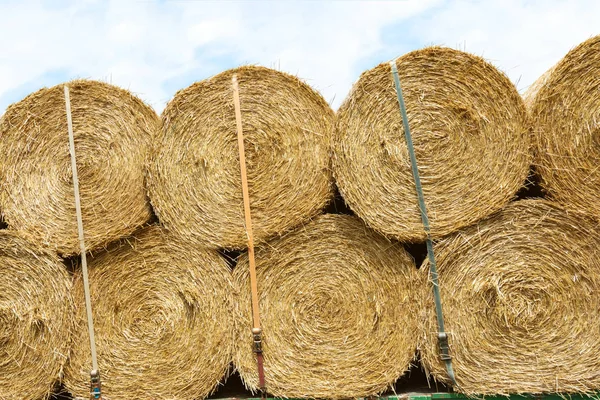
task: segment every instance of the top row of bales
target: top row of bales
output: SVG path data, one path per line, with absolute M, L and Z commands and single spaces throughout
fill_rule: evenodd
M 421 241 L 424 237 L 402 123 L 389 64 L 384 63 L 362 74 L 336 116 L 321 96 L 294 76 L 261 67 L 241 67 L 197 83 L 177 93 L 159 119 L 152 109 L 127 91 L 103 83 L 79 80 L 69 83 L 87 248 L 101 248 L 152 220 L 152 206 L 163 226 L 180 236 L 202 242 L 209 247 L 236 249 L 246 246 L 235 117 L 231 80 L 236 73 L 239 83 L 251 205 L 256 241 L 261 242 L 289 231 L 318 214 L 333 197 L 333 177 L 350 208 L 369 225 L 389 237 L 405 241 Z M 507 77 L 482 58 L 455 50 L 431 46 L 396 59 L 434 238 L 444 236 L 500 210 L 524 184 L 533 162 L 549 195 L 568 209 L 582 210 L 599 217 L 600 179 L 599 169 L 600 105 L 600 36 L 578 45 L 537 84 L 528 97 L 529 114 L 523 100 Z M 41 90 L 8 108 L 0 123 L 0 210 L 8 226 L 67 256 L 79 252 L 63 85 Z

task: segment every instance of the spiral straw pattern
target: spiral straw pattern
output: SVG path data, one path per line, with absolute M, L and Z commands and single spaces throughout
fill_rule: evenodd
M 499 394 L 559 392 L 589 392 L 600 389 L 600 365 L 597 354 L 600 347 L 600 241 L 598 222 L 579 214 L 567 212 L 555 204 L 542 200 L 525 200 L 510 204 L 500 213 L 439 241 L 435 247 L 446 328 L 449 333 L 450 350 L 459 387 L 454 389 L 471 394 Z M 421 308 L 425 324 L 420 344 L 423 363 L 436 379 L 448 382 L 444 365 L 439 357 L 433 296 L 430 284 L 421 286 Z M 428 267 L 427 260 L 420 272 L 424 281 L 427 277 Z
M 527 113 L 522 99 L 514 86 L 506 76 L 481 58 L 461 51 L 437 47 L 431 47 L 409 53 L 396 60 L 405 101 L 433 237 L 438 238 L 477 221 L 502 208 L 525 183 L 531 162 Z M 337 125 L 334 137 L 334 175 L 341 194 L 353 211 L 371 227 L 389 237 L 405 241 L 421 241 L 426 237 L 421 220 L 400 110 L 389 63 L 385 63 L 364 72 L 337 113 Z
M 182 237 L 197 238 L 215 248 L 244 248 L 248 244 L 244 223 L 240 168 L 232 87 L 232 75 L 237 74 L 239 84 L 242 120 L 255 241 L 260 242 L 286 232 L 319 213 L 332 197 L 332 187 L 330 165 L 330 139 L 332 134 L 334 114 L 323 98 L 314 90 L 294 76 L 266 68 L 246 66 L 224 72 L 178 92 L 162 114 L 162 133 L 156 140 L 153 159 L 150 169 L 149 190 L 151 201 L 162 224 Z
M 327 398 L 338 399 L 370 396 L 385 391 L 408 369 L 415 353 L 417 341 L 416 270 L 412 259 L 400 244 L 391 242 L 369 229 L 356 218 L 342 215 L 322 215 L 291 234 L 269 243 L 257 251 L 256 259 L 259 299 L 264 341 L 264 365 L 267 390 L 271 395 L 292 398 Z M 258 383 L 256 357 L 252 350 L 250 289 L 247 256 L 243 256 L 234 270 L 234 279 L 238 291 L 235 304 L 236 342 L 234 362 L 248 388 L 257 391 Z
M 86 80 L 68 82 L 70 93 L 83 219 L 88 250 L 97 248 L 128 234 L 149 220 L 151 213 L 144 182 L 144 171 L 152 136 L 160 123 L 154 111 L 126 90 L 101 82 Z M 45 88 L 10 106 L 0 121 L 0 185 L 0 208 L 9 228 L 19 231 L 44 247 L 50 247 L 65 255 L 80 253 L 78 238 L 63 84 L 50 88 Z
M 532 118 L 536 169 L 540 176 L 542 186 L 550 197 L 570 210 L 584 212 L 600 220 L 600 171 L 597 167 L 600 163 L 600 78 L 600 36 L 596 36 L 573 49 L 556 65 L 547 72 L 531 87 L 526 95 Z
M 71 279 L 65 267 L 57 256 L 47 251 L 38 250 L 35 245 L 14 233 L 4 230 L 0 232 L 0 400 L 40 400 L 48 397 L 61 375 L 69 353 L 71 334 L 75 325 L 74 304 L 71 295 Z
M 135 236 L 94 257 L 91 261 L 89 274 L 99 365 L 103 386 L 103 399 L 110 400 L 124 399 L 183 400 L 204 398 L 214 391 L 229 369 L 232 352 L 231 273 L 224 260 L 214 250 L 205 250 L 191 242 L 178 240 L 152 225 Z M 78 273 L 75 283 L 75 294 L 79 323 L 70 362 L 66 367 L 65 380 L 67 388 L 76 396 L 89 398 L 89 375 L 91 360 L 85 313 L 82 278 Z

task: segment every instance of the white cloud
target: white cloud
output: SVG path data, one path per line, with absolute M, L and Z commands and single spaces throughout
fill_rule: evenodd
M 106 80 L 131 89 L 160 110 L 173 93 L 163 86 L 168 80 L 197 71 L 199 79 L 203 77 L 202 67 L 213 60 L 195 56 L 198 46 L 211 46 L 211 51 L 205 57 L 209 57 L 215 53 L 228 55 L 236 63 L 255 63 L 279 68 L 296 74 L 308 80 L 329 99 L 342 98 L 355 78 L 352 67 L 354 62 L 382 45 L 379 36 L 382 26 L 411 16 L 428 7 L 436 1 L 367 3 L 319 2 L 219 2 L 173 2 L 169 3 L 113 1 L 106 6 L 99 2 L 74 3 L 62 9 L 47 9 L 39 2 L 17 2 L 0 5 L 0 37 L 11 39 L 0 41 L 0 95 L 52 70 L 66 70 L 70 78 L 87 77 Z M 237 66 L 224 64 L 223 69 Z
M 484 56 L 501 69 L 515 82 L 521 91 L 525 89 L 566 54 L 572 48 L 593 36 L 600 34 L 600 26 L 597 21 L 600 14 L 600 2 L 592 1 L 537 0 L 531 1 L 503 0 L 482 2 L 476 1 L 454 1 L 431 16 L 422 16 L 414 27 L 420 37 L 426 42 L 446 45 Z
M 263 2 L 134 2 L 114 0 L 107 2 L 93 1 L 69 3 L 62 7 L 48 7 L 48 2 L 34 1 L 0 2 L 0 99 L 27 84 L 33 84 L 48 72 L 58 71 L 67 78 L 84 77 L 107 80 L 134 91 L 160 111 L 177 89 L 210 74 L 245 63 L 261 64 L 297 74 L 322 92 L 326 99 L 338 105 L 360 73 L 357 66 L 382 54 L 396 55 L 431 43 L 460 47 L 484 56 L 506 71 L 513 80 L 521 78 L 520 89 L 529 84 L 579 42 L 600 32 L 594 17 L 600 15 L 600 3 L 592 1 L 533 1 L 499 0 L 482 2 L 429 0 L 370 2 L 267 1 Z M 397 41 L 385 41 L 384 28 L 392 26 L 401 33 Z M 372 65 L 386 60 L 375 59 Z M 6 104 L 0 104 L 1 113 Z

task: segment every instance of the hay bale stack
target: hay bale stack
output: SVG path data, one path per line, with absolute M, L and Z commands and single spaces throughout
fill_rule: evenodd
M 91 250 L 130 233 L 149 219 L 151 214 L 144 185 L 144 167 L 152 135 L 159 121 L 154 111 L 128 91 L 100 82 L 85 80 L 76 80 L 69 83 L 77 160 L 83 217 L 87 245 Z M 10 106 L 0 122 L 0 201 L 0 208 L 9 228 L 20 231 L 42 245 L 53 248 L 65 255 L 79 253 L 79 248 L 63 85 L 43 89 Z
M 35 245 L 13 233 L 0 230 L 0 399 L 9 400 L 38 400 L 48 397 L 59 378 L 68 355 L 71 335 L 74 325 L 74 306 L 71 295 L 71 280 L 67 271 L 56 255 L 46 251 L 37 250 Z
M 417 324 L 414 279 L 417 273 L 413 260 L 400 244 L 392 243 L 369 229 L 356 218 L 342 215 L 322 215 L 288 236 L 274 241 L 257 251 L 256 255 L 259 297 L 263 335 L 264 361 L 267 390 L 273 396 L 295 398 L 353 398 L 374 395 L 388 389 L 408 368 L 416 350 Z M 234 362 L 248 388 L 255 391 L 258 386 L 256 359 L 252 350 L 250 289 L 247 256 L 243 256 L 234 271 L 234 279 L 238 292 L 235 305 L 236 343 Z
M 232 290 L 230 269 L 216 251 L 202 249 L 192 243 L 175 240 L 156 227 L 148 227 L 136 236 L 93 258 L 90 264 L 90 283 L 99 366 L 102 377 L 104 398 L 113 400 L 122 399 L 186 400 L 203 398 L 210 394 L 224 377 L 231 363 L 232 333 L 233 327 L 230 298 Z M 79 323 L 70 361 L 66 368 L 65 383 L 74 396 L 89 397 L 89 374 L 91 359 L 86 321 L 82 279 L 78 274 L 75 283 L 75 294 Z
M 586 217 L 564 211 L 556 205 L 542 200 L 527 200 L 513 203 L 492 217 L 443 239 L 435 245 L 444 314 L 459 391 L 471 394 L 497 394 L 559 392 L 590 392 L 600 389 L 599 363 L 597 354 L 600 347 L 600 246 L 599 225 Z M 430 283 L 421 287 L 425 324 L 420 346 L 424 364 L 436 379 L 447 382 L 445 369 L 438 352 L 433 297 Z M 420 272 L 424 281 L 428 270 L 426 262 Z
M 600 35 L 581 44 L 571 51 L 535 84 L 528 94 L 534 134 L 535 165 L 541 179 L 541 185 L 551 198 L 571 210 L 584 212 L 600 218 L 600 170 L 598 166 L 600 162 L 600 90 Z
M 525 107 L 519 94 L 507 77 L 480 57 L 447 48 L 431 47 L 404 55 L 396 60 L 405 101 L 433 236 L 440 237 L 477 221 L 502 208 L 525 182 L 530 164 L 528 126 Z M 384 63 L 363 74 L 339 110 L 334 141 L 334 173 L 339 189 L 347 203 L 367 224 L 387 236 L 406 241 L 417 241 L 425 238 L 395 89 L 389 63 Z
M 243 248 L 248 244 L 244 224 L 241 179 L 232 87 L 232 74 L 237 74 L 239 83 L 249 185 L 255 241 L 259 242 L 292 229 L 318 213 L 330 200 L 332 189 L 329 159 L 330 138 L 333 124 L 333 112 L 321 96 L 296 77 L 266 68 L 248 66 L 227 71 L 178 92 L 162 114 L 162 133 L 156 142 L 154 160 L 150 169 L 149 190 L 151 201 L 162 224 L 183 237 L 200 238 L 213 247 Z

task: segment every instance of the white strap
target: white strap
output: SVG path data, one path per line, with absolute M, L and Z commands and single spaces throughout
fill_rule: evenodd
M 85 298 L 89 337 L 90 343 L 92 362 L 92 371 L 98 371 L 98 366 L 94 332 L 94 327 L 89 284 L 85 242 L 81 208 L 75 149 L 71 110 L 69 87 L 65 85 L 64 90 L 68 127 L 69 143 L 73 178 L 73 182 L 79 239 L 83 277 L 83 281 Z

